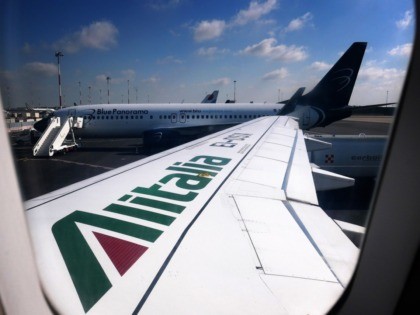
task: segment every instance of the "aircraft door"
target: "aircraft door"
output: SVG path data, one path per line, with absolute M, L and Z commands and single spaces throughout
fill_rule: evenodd
M 180 116 L 180 121 L 181 123 L 185 123 L 186 121 L 186 114 L 185 113 L 181 113 Z
M 172 113 L 171 116 L 171 121 L 172 123 L 176 123 L 177 121 L 177 114 L 176 113 Z

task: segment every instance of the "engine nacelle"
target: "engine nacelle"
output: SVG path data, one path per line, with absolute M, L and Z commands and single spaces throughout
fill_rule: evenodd
M 145 147 L 160 146 L 172 146 L 177 145 L 180 137 L 179 133 L 176 131 L 168 129 L 155 129 L 157 130 L 153 130 L 145 131 L 143 134 L 143 144 Z

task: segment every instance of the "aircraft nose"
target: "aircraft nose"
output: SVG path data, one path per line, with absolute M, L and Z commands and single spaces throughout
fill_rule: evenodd
M 34 123 L 33 127 L 39 132 L 43 133 L 48 126 L 49 122 L 49 118 L 44 118 Z

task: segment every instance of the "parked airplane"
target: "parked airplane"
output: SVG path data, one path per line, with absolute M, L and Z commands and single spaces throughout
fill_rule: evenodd
M 63 125 L 68 117 L 78 118 L 77 123 L 80 128 L 74 130 L 76 138 L 133 137 L 142 137 L 146 145 L 169 140 L 185 135 L 199 135 L 223 129 L 253 119 L 264 116 L 281 115 L 283 104 L 247 103 L 234 103 L 230 104 L 222 104 L 216 107 L 203 104 L 152 104 L 128 104 L 83 105 L 57 110 L 44 119 L 34 125 L 35 129 L 43 133 L 53 117 L 59 117 Z M 348 105 L 367 44 L 366 42 L 355 42 L 350 47 L 330 70 L 308 94 L 302 96 L 303 90 L 299 89 L 292 105 L 286 104 L 284 111 L 292 106 L 294 111 L 288 110 L 287 115 L 298 118 L 300 128 L 305 130 L 315 127 L 327 125 L 351 115 L 351 111 Z
M 25 103 L 27 110 L 32 111 L 41 112 L 39 113 L 46 114 L 51 113 L 55 111 L 57 109 L 47 107 L 39 108 L 41 107 L 35 108 L 31 107 L 28 103 Z
M 219 91 L 217 90 L 216 90 L 211 93 L 212 94 L 207 94 L 205 98 L 203 99 L 202 103 L 216 103 L 217 101 Z

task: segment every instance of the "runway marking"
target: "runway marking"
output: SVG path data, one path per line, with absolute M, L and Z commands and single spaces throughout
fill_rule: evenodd
M 39 159 L 25 158 L 21 158 L 23 159 L 19 159 L 19 161 L 53 161 L 62 162 L 75 165 L 86 166 L 97 168 L 101 168 L 107 170 L 112 170 L 116 168 L 97 165 L 92 164 L 77 162 L 73 161 L 69 161 L 60 159 Z

